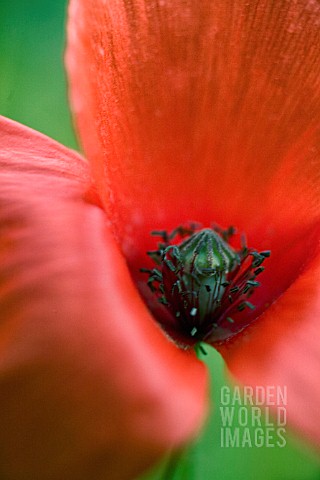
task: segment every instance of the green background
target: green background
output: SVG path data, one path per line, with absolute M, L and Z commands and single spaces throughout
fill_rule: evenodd
M 8 0 L 0 3 L 0 65 L 1 69 L 0 82 L 0 113 L 34 128 L 73 148 L 77 145 L 73 131 L 68 107 L 66 81 L 63 67 L 64 27 L 66 11 L 66 0 Z M 209 353 L 205 359 L 210 368 L 212 383 L 212 412 L 204 432 L 197 441 L 184 452 L 177 467 L 174 472 L 169 473 L 166 461 L 143 479 L 148 480 L 163 478 L 209 480 L 213 479 L 230 480 L 313 480 L 320 479 L 320 461 L 309 450 L 287 434 L 287 444 L 285 448 L 249 448 L 221 448 L 220 443 L 221 418 L 219 413 L 220 389 L 226 382 L 223 363 L 219 355 L 213 349 L 208 349 Z

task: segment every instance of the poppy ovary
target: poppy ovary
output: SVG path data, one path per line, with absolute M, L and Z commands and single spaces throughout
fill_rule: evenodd
M 255 279 L 265 269 L 261 265 L 270 254 L 269 250 L 259 252 L 254 249 L 247 247 L 244 235 L 241 247 L 237 250 L 229 242 L 235 231 L 234 226 L 224 230 L 218 227 L 199 229 L 199 225 L 193 223 L 188 227 L 180 226 L 169 234 L 165 231 L 155 231 L 151 234 L 162 238 L 157 250 L 147 252 L 159 268 L 147 269 L 140 270 L 149 274 L 148 285 L 151 290 L 157 297 L 159 302 L 166 306 L 174 318 L 177 330 L 192 343 L 203 341 L 211 343 L 227 339 L 243 329 L 244 325 L 240 317 L 246 314 L 247 309 L 254 310 L 255 306 L 247 300 L 261 284 Z M 172 242 L 177 238 L 181 240 L 177 245 Z

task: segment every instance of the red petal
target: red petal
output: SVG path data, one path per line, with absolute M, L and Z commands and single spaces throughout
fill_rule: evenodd
M 223 347 L 221 351 L 234 375 L 246 385 L 287 386 L 288 403 L 287 407 L 288 421 L 296 428 L 304 432 L 307 438 L 320 448 L 320 412 L 319 408 L 320 394 L 319 374 L 320 366 L 320 331 L 319 327 L 320 311 L 320 290 L 319 286 L 320 270 L 320 257 L 319 252 L 310 266 L 277 302 L 268 309 L 255 325 L 250 328 L 239 340 Z
M 180 444 L 194 434 L 203 418 L 206 388 L 205 368 L 193 356 L 179 350 L 164 337 L 148 313 L 131 281 L 124 261 L 107 227 L 106 218 L 102 210 L 84 199 L 90 186 L 88 167 L 81 157 L 39 134 L 8 120 L 1 119 L 0 128 L 1 194 L 0 211 L 0 307 L 1 313 L 0 346 L 1 350 L 0 413 L 0 471 L 5 478 L 24 480 L 49 479 L 129 479 L 154 462 L 163 452 Z
M 79 130 L 87 156 L 92 161 L 102 198 L 112 213 L 113 222 L 121 227 L 128 256 L 143 248 L 150 231 L 155 228 L 170 228 L 189 220 L 235 225 L 247 233 L 251 244 L 259 248 L 261 243 L 267 243 L 270 249 L 291 241 L 297 231 L 310 226 L 319 215 L 319 162 L 320 66 L 319 44 L 320 40 L 320 7 L 316 1 L 241 1 L 147 0 L 73 0 L 70 7 L 69 40 L 67 56 L 72 101 Z

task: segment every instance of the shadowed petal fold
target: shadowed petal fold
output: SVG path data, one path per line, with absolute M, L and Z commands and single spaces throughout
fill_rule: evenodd
M 104 211 L 96 205 L 87 164 L 81 157 L 43 136 L 12 121 L 0 118 L 0 229 L 0 312 L 0 476 L 9 480 L 62 479 L 129 479 L 153 463 L 166 451 L 188 440 L 198 429 L 204 414 L 206 393 L 206 375 L 204 366 L 191 355 L 179 350 L 163 336 L 146 309 L 131 281 L 125 262 L 110 232 Z
M 220 348 L 223 355 L 232 373 L 247 385 L 279 386 L 287 388 L 287 414 L 292 426 L 304 432 L 309 441 L 320 447 L 320 413 L 318 408 L 320 397 L 319 373 L 320 365 L 320 331 L 319 327 L 320 313 L 320 291 L 319 287 L 320 269 L 319 247 L 318 252 L 308 268 L 276 303 L 269 308 L 256 324 L 251 327 L 237 340 Z

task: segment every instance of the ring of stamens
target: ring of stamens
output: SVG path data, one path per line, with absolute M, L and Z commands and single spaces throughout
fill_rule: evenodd
M 237 250 L 230 245 L 229 240 L 235 233 L 235 229 L 231 227 L 224 231 L 219 227 L 200 229 L 197 224 L 191 224 L 187 227 L 180 226 L 170 233 L 163 231 L 155 231 L 151 234 L 161 238 L 157 250 L 146 252 L 156 264 L 158 268 L 148 269 L 141 269 L 141 271 L 149 274 L 147 284 L 159 301 L 167 307 L 178 323 L 181 331 L 195 342 L 219 339 L 219 331 L 231 328 L 232 332 L 237 332 L 236 323 L 233 317 L 237 312 L 241 312 L 248 308 L 252 310 L 256 307 L 248 300 L 260 284 L 256 279 L 264 270 L 262 264 L 266 258 L 270 256 L 269 250 L 259 252 L 254 249 L 247 247 L 245 237 L 242 236 L 241 248 Z M 173 241 L 176 237 L 180 237 L 180 243 L 174 245 Z

